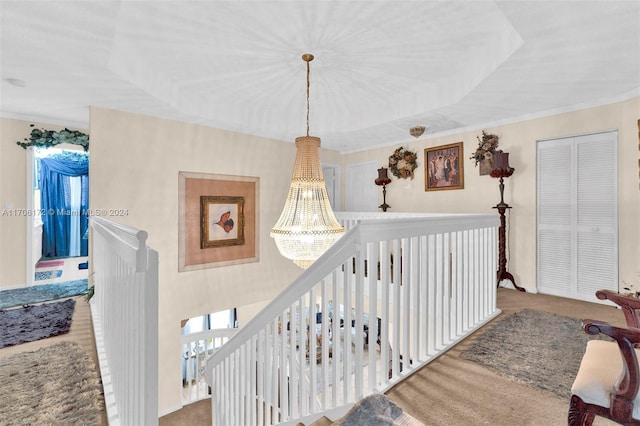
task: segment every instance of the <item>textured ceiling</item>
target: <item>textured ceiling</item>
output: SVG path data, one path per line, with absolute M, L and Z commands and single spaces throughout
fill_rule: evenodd
M 412 125 L 428 126 L 427 135 L 453 131 L 619 100 L 640 94 L 640 2 L 636 1 L 465 1 L 65 1 L 0 1 L 0 75 L 2 79 L 0 115 L 72 126 L 88 127 L 89 105 L 156 116 L 289 141 L 306 133 L 306 69 L 300 55 L 311 52 L 310 134 L 321 137 L 323 147 L 349 152 L 407 142 Z

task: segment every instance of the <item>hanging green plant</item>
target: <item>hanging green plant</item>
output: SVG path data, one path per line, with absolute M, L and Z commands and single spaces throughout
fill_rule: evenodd
M 17 144 L 25 149 L 31 146 L 42 148 L 54 147 L 60 144 L 69 144 L 82 146 L 85 152 L 89 150 L 89 136 L 82 132 L 74 130 L 65 129 L 60 131 L 55 131 L 43 129 L 33 128 L 29 138 L 25 138 L 23 142 L 18 141 Z M 35 125 L 31 123 L 30 127 L 35 127 Z

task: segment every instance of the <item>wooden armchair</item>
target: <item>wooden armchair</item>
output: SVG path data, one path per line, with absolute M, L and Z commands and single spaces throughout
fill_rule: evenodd
M 600 290 L 596 292 L 596 297 L 601 300 L 609 300 L 619 305 L 624 314 L 626 322 L 628 327 L 640 328 L 640 299 L 635 297 L 620 294 L 610 290 Z
M 592 320 L 583 320 L 582 327 L 585 332 L 592 335 L 605 334 L 615 341 L 589 340 L 572 388 L 568 418 L 568 425 L 591 425 L 595 416 L 601 416 L 625 425 L 640 425 L 640 399 L 638 395 L 640 380 L 640 368 L 638 361 L 640 350 L 635 348 L 635 344 L 640 343 L 640 329 L 629 327 L 617 327 L 604 322 Z

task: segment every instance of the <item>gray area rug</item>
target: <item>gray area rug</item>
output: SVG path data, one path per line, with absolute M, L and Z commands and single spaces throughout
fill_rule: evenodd
M 76 343 L 64 342 L 32 352 L 19 353 L 0 360 L 0 411 L 0 425 L 101 425 L 101 411 L 105 408 L 101 382 L 94 361 Z
M 0 309 L 25 305 L 29 304 L 55 300 L 79 295 L 86 294 L 88 290 L 88 279 L 81 279 L 52 284 L 46 284 L 8 290 L 4 290 L 0 291 Z
M 66 333 L 68 332 L 71 326 L 72 318 L 76 300 L 68 299 L 61 302 L 46 303 L 39 305 L 30 305 L 18 308 L 0 310 L 0 348 L 38 340 Z
M 515 381 L 528 385 L 567 400 L 571 395 L 570 390 L 577 372 L 588 340 L 594 338 L 608 339 L 608 337 L 589 336 L 581 329 L 581 321 L 576 319 L 534 310 L 524 310 L 498 319 L 476 338 L 469 348 L 461 352 L 461 358 L 470 360 L 490 368 Z

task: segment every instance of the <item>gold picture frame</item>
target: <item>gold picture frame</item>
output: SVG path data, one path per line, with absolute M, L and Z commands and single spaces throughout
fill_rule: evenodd
M 245 201 L 244 197 L 222 196 L 200 196 L 200 213 L 201 227 L 200 236 L 202 249 L 217 247 L 240 245 L 244 244 L 244 209 Z
M 453 143 L 424 149 L 425 187 L 425 191 L 455 190 L 464 188 L 464 181 L 463 142 Z

